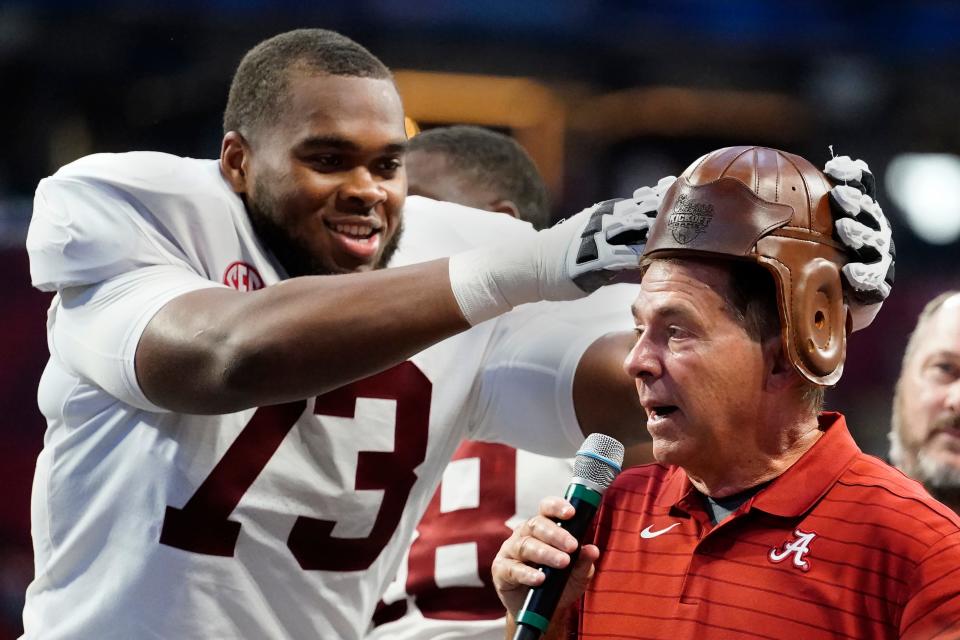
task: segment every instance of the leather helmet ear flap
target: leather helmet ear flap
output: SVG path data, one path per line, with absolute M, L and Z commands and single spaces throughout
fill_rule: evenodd
M 839 269 L 836 264 L 824 258 L 816 258 L 802 265 L 795 265 L 792 269 L 774 259 L 760 256 L 757 261 L 770 271 L 777 285 L 778 305 L 780 312 L 782 339 L 789 359 L 805 379 L 820 385 L 831 385 L 836 383 L 842 375 L 845 357 L 846 337 L 849 333 L 848 310 L 844 301 Z
M 807 369 L 808 377 L 815 377 L 823 384 L 834 384 L 842 374 L 845 355 L 845 342 L 846 313 L 839 270 L 836 265 L 822 258 L 817 258 L 805 265 L 795 283 L 792 307 L 795 317 L 793 337 L 797 349 L 800 364 Z

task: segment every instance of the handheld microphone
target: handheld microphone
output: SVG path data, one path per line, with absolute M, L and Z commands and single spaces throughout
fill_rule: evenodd
M 588 436 L 575 456 L 574 475 L 564 496 L 576 510 L 572 518 L 557 523 L 575 537 L 579 545 L 591 523 L 600 504 L 602 494 L 620 471 L 624 455 L 624 447 L 619 441 L 603 434 L 593 433 Z M 553 615 L 579 553 L 579 546 L 571 555 L 571 562 L 564 568 L 538 567 L 547 576 L 541 585 L 530 590 L 524 603 L 517 616 L 517 625 L 513 640 L 538 640 L 547 629 L 548 624 Z

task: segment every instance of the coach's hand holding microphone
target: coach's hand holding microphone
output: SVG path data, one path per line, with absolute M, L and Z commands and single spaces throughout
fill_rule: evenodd
M 611 437 L 594 433 L 587 438 L 576 456 L 573 476 L 564 499 L 557 497 L 541 500 L 539 514 L 516 528 L 510 538 L 503 544 L 494 561 L 492 570 L 495 587 L 508 612 L 508 617 L 517 623 L 514 640 L 540 639 L 558 606 L 563 609 L 583 593 L 593 572 L 593 564 L 600 554 L 595 545 L 580 545 L 598 509 L 602 494 L 620 471 L 624 453 L 623 445 Z

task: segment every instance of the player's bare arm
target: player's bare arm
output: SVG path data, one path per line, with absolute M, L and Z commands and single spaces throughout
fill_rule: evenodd
M 616 209 L 601 203 L 551 228 L 489 248 L 481 248 L 443 260 L 394 269 L 329 276 L 295 278 L 255 293 L 199 292 L 184 295 L 170 302 L 150 320 L 138 346 L 136 360 L 137 377 L 147 396 L 161 406 L 192 413 L 224 412 L 314 395 L 391 366 L 432 344 L 529 301 L 574 299 L 612 279 L 615 273 L 636 266 L 643 239 L 615 246 L 607 242 L 612 233 L 644 231 L 652 218 L 636 211 L 631 200 Z M 599 347 L 586 359 L 586 372 L 604 371 L 620 380 L 618 354 Z M 613 359 L 604 367 L 591 363 L 602 353 Z M 595 252 L 585 259 L 582 247 L 586 241 Z
M 147 396 L 153 401 L 172 410 L 199 413 L 220 413 L 248 407 L 267 405 L 313 396 L 398 363 L 436 342 L 468 328 L 451 290 L 446 259 L 401 268 L 332 276 L 299 277 L 251 293 L 222 289 L 207 289 L 186 294 L 170 302 L 151 320 L 139 343 L 136 358 L 136 374 Z
M 607 433 L 629 447 L 630 456 L 625 464 L 629 466 L 652 461 L 652 453 L 649 446 L 649 435 L 644 427 L 645 414 L 639 402 L 632 379 L 623 372 L 622 363 L 629 354 L 635 340 L 633 333 L 617 332 L 599 338 L 585 351 L 579 362 L 574 379 L 573 390 L 574 403 L 578 421 L 585 436 L 595 432 Z

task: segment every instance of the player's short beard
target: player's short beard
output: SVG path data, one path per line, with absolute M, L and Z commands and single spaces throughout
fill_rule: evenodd
M 305 242 L 292 236 L 281 224 L 277 223 L 275 215 L 280 208 L 279 202 L 270 189 L 257 189 L 258 196 L 255 200 L 245 193 L 244 200 L 251 223 L 258 238 L 283 266 L 289 277 L 312 275 L 334 275 L 342 272 L 332 270 L 324 264 L 323 257 L 315 254 Z M 384 247 L 380 258 L 373 268 L 379 269 L 388 265 L 397 248 L 403 232 L 402 218 L 398 218 L 398 227 Z

